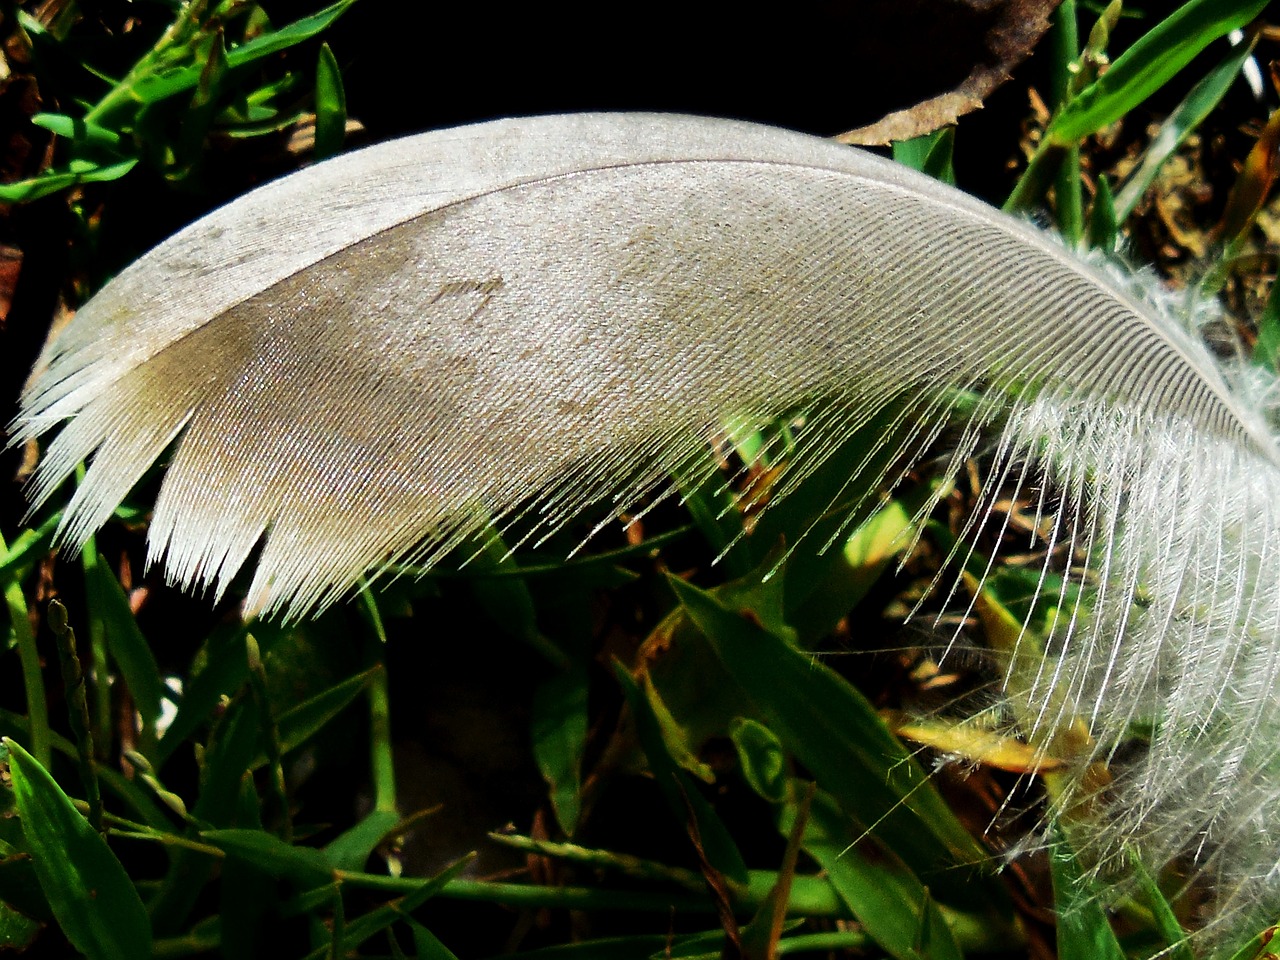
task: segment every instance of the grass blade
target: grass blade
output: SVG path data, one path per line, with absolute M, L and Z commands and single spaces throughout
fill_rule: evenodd
M 943 801 L 927 774 L 888 730 L 868 702 L 835 672 L 796 650 L 751 619 L 721 605 L 714 597 L 674 577 L 668 580 L 689 617 L 707 639 L 728 672 L 791 754 L 797 757 L 850 816 L 899 855 L 941 893 L 944 889 L 960 902 L 982 904 L 1003 914 L 1008 907 L 1000 885 L 982 875 L 989 858 Z
M 1124 222 L 1155 179 L 1162 165 L 1219 103 L 1238 75 L 1244 63 L 1253 51 L 1254 43 L 1240 43 L 1226 58 L 1197 84 L 1164 122 L 1143 155 L 1142 160 L 1115 196 L 1115 217 L 1118 222 Z
M 1114 61 L 1106 72 L 1067 103 L 1050 124 L 1045 134 L 1045 145 L 1067 147 L 1119 119 L 1162 87 L 1213 41 L 1249 23 L 1266 7 L 1266 0 L 1191 0 L 1149 31 Z
M 672 813 L 682 825 L 688 824 L 691 831 L 696 827 L 696 836 L 710 865 L 730 880 L 742 885 L 747 882 L 747 868 L 730 834 L 698 789 L 690 776 L 681 768 L 668 750 L 658 718 L 641 688 L 621 665 L 615 663 L 615 675 L 623 690 L 635 724 L 637 738 L 645 754 L 654 777 Z
M 151 928 L 147 913 L 130 878 L 101 836 L 94 831 L 46 770 L 14 741 L 6 739 L 15 798 L 37 876 L 60 927 L 74 946 L 92 960 L 135 960 L 151 955 Z
M 583 663 L 557 673 L 541 684 L 535 692 L 533 704 L 532 733 L 535 758 L 541 773 L 549 788 L 549 797 L 558 823 L 566 835 L 573 836 L 581 811 L 581 771 L 588 733 L 588 673 Z
M 315 160 L 321 160 L 339 153 L 343 143 L 347 118 L 346 98 L 340 68 L 331 49 L 327 43 L 321 46 L 316 69 L 315 94 Z
M 329 884 L 334 881 L 333 870 L 324 852 L 315 848 L 296 846 L 262 830 L 240 829 L 203 831 L 200 838 L 229 854 L 233 854 L 250 863 L 267 875 L 289 880 L 304 890 Z
M 1125 955 L 1117 940 L 1095 891 L 1083 875 L 1074 853 L 1063 838 L 1059 837 L 1051 846 L 1050 856 L 1057 920 L 1057 944 L 1059 960 L 1125 960 Z
M 924 956 L 938 960 L 960 960 L 961 954 L 950 931 L 922 883 L 899 859 L 867 840 L 859 843 L 846 815 L 826 792 L 816 791 L 810 804 L 802 847 L 824 871 L 829 881 L 875 941 L 897 960 L 918 960 Z M 780 832 L 788 833 L 797 817 L 795 800 L 807 786 L 798 779 L 785 776 L 782 746 L 767 728 L 753 721 L 740 719 L 731 732 L 745 778 L 762 798 L 778 806 Z M 929 943 L 927 949 L 919 949 L 922 941 Z
M 86 571 L 90 590 L 90 601 L 103 621 L 107 648 L 120 671 L 138 712 L 146 726 L 153 727 L 160 714 L 161 702 L 166 693 L 157 662 L 131 611 L 128 599 L 104 557 L 98 552 L 97 562 Z

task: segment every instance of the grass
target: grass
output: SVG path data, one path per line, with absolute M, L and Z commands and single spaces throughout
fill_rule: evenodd
M 95 958 L 210 956 L 587 958 L 840 956 L 940 960 L 985 954 L 1079 957 L 1187 956 L 1188 905 L 1164 899 L 1177 873 L 1143 878 L 1108 915 L 1065 838 L 1003 873 L 997 846 L 1035 821 L 1002 814 L 1033 807 L 1056 774 L 1036 768 L 1026 744 L 978 726 L 914 723 L 901 740 L 902 711 L 977 684 L 975 672 L 939 661 L 932 637 L 901 633 L 894 619 L 924 592 L 955 530 L 947 515 L 967 494 L 950 492 L 910 556 L 911 518 L 930 493 L 927 476 L 904 485 L 827 551 L 818 549 L 843 520 L 828 516 L 777 570 L 777 544 L 794 541 L 865 451 L 856 440 L 775 509 L 751 524 L 712 486 L 684 490 L 684 510 L 668 504 L 631 529 L 609 528 L 586 555 L 563 561 L 577 534 L 510 558 L 496 538 L 477 565 L 367 586 L 352 603 L 296 628 L 238 620 L 233 602 L 213 611 L 137 576 L 146 491 L 75 561 L 50 553 L 56 515 L 37 517 L 0 546 L 10 677 L 0 718 L 10 778 L 0 822 L 0 944 L 41 957 L 76 951 Z M 96 278 L 94 201 L 110 205 L 113 186 L 142 177 L 156 198 L 206 189 L 212 143 L 257 139 L 269 146 L 307 117 L 318 156 L 339 151 L 347 121 L 340 67 L 320 38 L 355 1 L 345 0 L 278 27 L 252 2 L 188 3 L 137 28 L 153 38 L 107 65 L 82 58 L 69 23 L 9 7 L 11 29 L 40 85 L 68 91 L 66 112 L 36 114 L 31 123 L 56 137 L 53 162 L 0 189 L 0 200 L 64 202 L 78 219 L 82 276 Z M 1178 150 L 1217 109 L 1257 36 L 1230 50 L 1214 41 L 1262 12 L 1260 0 L 1191 0 L 1121 50 L 1110 49 L 1115 10 L 1098 17 L 1066 0 L 1048 48 L 1056 78 L 1009 208 L 1049 209 L 1068 241 L 1109 249 Z M 1253 230 L 1274 172 L 1242 156 L 1225 234 L 1200 271 L 1235 297 L 1247 288 Z M 996 569 L 975 602 L 994 657 L 1028 587 L 1017 562 Z M 1109 134 L 1153 93 L 1176 104 L 1150 138 L 1141 132 L 1114 183 L 1106 170 Z M 956 151 L 975 150 L 960 127 L 894 147 L 898 160 L 949 179 Z M 1280 311 L 1272 297 L 1256 337 L 1259 363 L 1273 363 Z M 1227 954 L 1262 956 L 1266 932 L 1243 929 Z M 969 770 L 934 768 L 938 753 L 967 758 Z M 737 452 L 749 459 L 762 438 L 737 436 Z M 1070 757 L 1071 731 L 1050 752 Z

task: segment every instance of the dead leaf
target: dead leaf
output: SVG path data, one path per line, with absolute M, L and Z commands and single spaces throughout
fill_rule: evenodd
M 917 81 L 937 91 L 908 107 L 891 112 L 879 120 L 839 135 L 836 139 L 849 144 L 882 145 L 927 134 L 955 122 L 958 117 L 981 107 L 986 97 L 1010 76 L 1013 68 L 1027 58 L 1049 26 L 1049 15 L 1060 0 L 875 0 L 861 15 L 874 36 L 878 21 L 890 17 L 883 7 L 893 7 L 893 19 L 912 23 L 916 40 L 904 43 L 901 36 L 885 36 L 886 46 L 909 59 Z

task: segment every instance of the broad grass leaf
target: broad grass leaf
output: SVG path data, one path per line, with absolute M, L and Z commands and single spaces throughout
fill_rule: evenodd
M 379 664 L 338 683 L 292 708 L 285 711 L 276 718 L 280 749 L 282 754 L 298 748 L 309 740 L 323 727 L 335 718 L 366 690 L 376 673 L 385 669 Z M 256 769 L 268 763 L 265 752 L 260 754 L 251 762 L 251 769 Z
M 731 723 L 730 734 L 738 755 L 741 770 L 745 779 L 755 793 L 770 803 L 781 803 L 786 799 L 788 784 L 788 765 L 785 752 L 781 744 L 767 727 L 753 720 L 739 717 Z
M 877 943 L 898 960 L 960 960 L 962 953 L 929 891 L 914 872 L 889 851 L 867 839 L 860 842 L 856 830 L 851 830 L 848 818 L 831 795 L 819 790 L 813 798 L 802 848 L 822 867 L 833 887 Z M 780 830 L 789 830 L 795 807 L 790 806 L 780 821 Z M 793 791 L 804 786 L 798 781 L 793 781 Z
M 273 835 L 261 830 L 228 829 L 224 830 L 203 831 L 200 835 L 203 840 L 250 863 L 269 876 L 289 880 L 305 890 L 333 882 L 333 867 L 325 853 L 319 849 L 292 845 Z
M 219 873 L 217 914 L 221 922 L 219 945 L 223 958 L 252 957 L 259 951 L 257 946 L 269 920 L 278 910 L 279 889 L 276 880 L 249 859 L 230 853 L 223 859 Z M 261 805 L 252 776 L 247 773 L 242 777 L 235 822 L 247 830 L 261 830 Z
M 328 862 L 336 869 L 359 871 L 364 869 L 366 861 L 379 844 L 403 821 L 399 814 L 388 810 L 374 810 L 356 824 L 325 846 L 324 854 Z
M 16 802 L 37 877 L 60 927 L 74 946 L 92 960 L 133 960 L 151 956 L 151 922 L 132 881 L 103 838 L 95 832 L 46 770 L 16 742 L 5 739 Z
M 549 795 L 557 821 L 566 835 L 572 836 L 576 829 L 581 810 L 581 772 L 588 731 L 588 676 L 585 661 L 555 675 L 538 686 L 532 705 L 532 736 L 535 761 L 549 788 Z
M 5 902 L 0 902 L 0 950 L 11 950 L 21 953 L 31 946 L 42 927 L 38 921 L 34 920 Z
M 891 499 L 858 526 L 839 549 L 833 547 L 829 552 L 830 560 L 816 589 L 807 590 L 803 600 L 788 599 L 786 616 L 789 624 L 795 629 L 802 649 L 810 649 L 834 630 L 841 619 L 849 614 L 913 541 L 915 527 L 911 517 L 924 498 L 920 495 L 909 495 L 907 499 Z M 797 577 L 787 576 L 788 586 L 796 583 Z
M 994 879 L 984 876 L 989 856 L 957 820 L 924 771 L 886 727 L 867 701 L 837 674 L 764 629 L 754 618 L 726 608 L 710 595 L 674 577 L 669 580 L 682 606 L 761 717 L 788 750 L 813 774 L 821 788 L 831 792 L 844 811 L 923 876 L 927 876 L 941 897 L 958 902 L 980 902 L 1002 914 L 1007 911 L 1007 898 Z
M 615 663 L 615 675 L 622 689 L 634 720 L 637 737 L 649 763 L 650 768 L 671 812 L 682 826 L 688 825 L 691 816 L 696 825 L 701 846 L 708 863 L 730 880 L 745 885 L 748 878 L 746 865 L 727 829 L 699 791 L 698 786 L 679 765 L 669 751 L 658 719 L 640 686 L 620 664 Z
M 859 838 L 847 815 L 829 794 L 816 790 L 811 801 L 801 848 L 820 865 L 831 885 L 877 943 L 898 960 L 960 960 L 961 953 L 934 902 L 917 876 L 890 851 L 868 839 Z M 742 719 L 734 724 L 732 736 L 745 777 L 757 794 L 778 807 L 779 829 L 786 836 L 793 828 L 797 811 L 797 799 L 808 786 L 801 780 L 786 777 L 783 746 L 766 726 Z
M 26 852 L 13 844 L 0 840 L 0 901 L 43 923 L 51 921 L 53 917 L 48 901 L 40 885 L 31 859 Z M 13 818 L 14 840 L 21 844 L 20 824 Z

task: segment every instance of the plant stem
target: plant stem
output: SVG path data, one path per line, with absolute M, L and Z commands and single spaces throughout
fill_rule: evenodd
M 1063 0 L 1062 4 L 1054 11 L 1052 35 L 1052 79 L 1055 111 L 1060 110 L 1071 97 L 1073 73 L 1070 66 L 1079 58 L 1078 30 L 1075 0 Z M 1056 178 L 1055 195 L 1058 226 L 1064 237 L 1073 246 L 1078 245 L 1083 235 L 1084 223 L 1079 144 L 1067 147 Z
M 368 702 L 370 719 L 371 769 L 375 799 L 375 810 L 381 812 L 398 813 L 396 782 L 391 738 L 389 696 L 389 680 L 384 660 L 387 637 L 378 606 L 368 587 L 361 591 L 360 596 L 377 639 L 377 644 L 369 644 L 370 665 L 379 663 L 384 668 L 376 671 L 368 687 Z
M 287 843 L 293 843 L 292 822 L 283 770 L 282 757 L 278 725 L 273 715 L 267 685 L 266 675 L 258 643 L 251 633 L 246 633 L 245 642 L 249 668 L 248 675 L 248 684 L 251 695 L 260 715 L 268 772 L 267 796 L 275 810 L 278 821 L 278 835 Z
M 103 806 L 96 768 L 93 733 L 90 724 L 84 677 L 76 650 L 75 633 L 69 626 L 66 607 L 58 601 L 51 601 L 47 614 L 48 623 L 56 638 L 65 693 L 69 724 L 75 740 L 79 774 L 86 797 L 88 821 L 95 831 L 102 832 Z
M 47 770 L 51 767 L 52 745 L 40 659 L 25 597 L 20 583 L 15 577 L 4 585 L 5 601 L 14 635 L 22 670 L 29 726 L 29 747 L 31 755 Z M 0 550 L 7 554 L 8 547 L 0 534 Z

